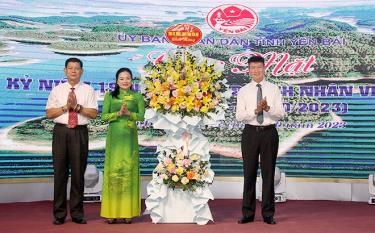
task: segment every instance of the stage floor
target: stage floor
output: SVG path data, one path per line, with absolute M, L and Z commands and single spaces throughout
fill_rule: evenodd
M 260 206 L 258 202 L 255 222 L 242 225 L 237 224 L 237 220 L 241 215 L 241 200 L 229 199 L 220 199 L 209 202 L 215 222 L 202 226 L 194 224 L 153 224 L 149 216 L 145 215 L 135 219 L 132 225 L 121 224 L 111 225 L 106 224 L 104 219 L 99 217 L 100 203 L 85 203 L 86 217 L 88 221 L 88 225 L 79 225 L 71 222 L 70 217 L 68 217 L 65 224 L 57 226 L 52 224 L 52 201 L 21 203 L 8 203 L 0 204 L 0 232 L 5 233 L 11 233 L 15 232 L 24 233 L 58 233 L 63 232 L 76 233 L 141 233 L 145 232 L 160 233 L 192 233 L 196 232 L 213 233 L 230 232 L 239 233 L 243 232 L 266 233 L 344 233 L 348 232 L 353 233 L 366 233 L 375 232 L 375 205 L 371 206 L 366 203 L 360 202 L 318 201 L 288 201 L 285 203 L 278 203 L 276 206 L 276 225 L 268 225 L 263 222 L 260 213 Z

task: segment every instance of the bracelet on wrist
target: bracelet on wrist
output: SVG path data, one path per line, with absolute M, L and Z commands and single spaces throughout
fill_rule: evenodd
M 78 113 L 80 112 L 83 107 L 81 106 L 83 105 L 77 104 L 74 108 L 73 110 Z
M 66 106 L 62 106 L 61 109 L 63 112 L 63 113 L 67 112 L 67 110 Z

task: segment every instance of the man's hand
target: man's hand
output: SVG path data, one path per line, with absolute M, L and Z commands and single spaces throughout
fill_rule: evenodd
M 258 107 L 260 104 L 261 109 L 267 112 L 269 111 L 270 107 L 267 102 L 266 97 L 265 98 L 261 100 L 258 104 Z
M 259 102 L 257 105 L 257 107 L 254 111 L 255 114 L 257 115 L 263 111 L 264 111 L 268 112 L 270 108 L 270 105 L 269 107 L 266 99 L 265 97 L 264 99 L 263 99 L 260 101 Z
M 254 112 L 256 115 L 257 115 L 263 111 L 262 104 L 261 106 L 261 102 L 260 101 L 257 105 L 257 107 Z
M 70 111 L 71 110 L 75 108 L 77 104 L 77 100 L 76 96 L 74 92 L 70 92 L 68 96 L 67 103 L 67 107 Z

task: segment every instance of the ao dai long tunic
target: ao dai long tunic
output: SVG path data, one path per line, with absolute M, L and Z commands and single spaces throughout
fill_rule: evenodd
M 139 161 L 139 150 L 137 129 L 136 125 L 136 121 L 143 121 L 145 110 L 143 96 L 139 93 L 130 90 L 126 91 L 120 90 L 118 98 L 114 98 L 110 93 L 106 93 L 104 100 L 102 112 L 102 120 L 109 121 L 109 127 L 106 142 L 103 187 L 102 195 L 101 216 L 107 218 L 131 218 L 140 215 L 141 207 L 140 182 Z M 123 101 L 126 101 L 128 109 L 131 113 L 130 116 L 126 116 L 118 117 L 116 112 L 120 111 Z

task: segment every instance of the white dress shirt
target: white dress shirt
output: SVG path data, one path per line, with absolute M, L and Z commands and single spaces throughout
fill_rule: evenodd
M 252 81 L 241 88 L 240 89 L 237 96 L 236 117 L 237 121 L 244 122 L 242 123 L 258 126 L 260 125 L 257 120 L 257 115 L 255 114 L 255 110 L 257 107 L 257 89 L 258 91 L 257 83 L 253 81 Z M 282 96 L 278 86 L 267 81 L 264 80 L 260 82 L 262 90 L 262 95 L 263 99 L 266 98 L 267 103 L 270 108 L 268 112 L 264 111 L 263 110 L 264 120 L 261 126 L 265 126 L 273 124 L 284 116 L 285 112 L 283 105 Z
M 98 105 L 97 100 L 94 89 L 90 85 L 83 83 L 79 83 L 74 86 L 74 92 L 76 96 L 77 100 L 77 104 L 81 105 L 85 108 L 89 108 L 98 109 Z M 53 88 L 48 98 L 46 109 L 55 108 L 59 108 L 66 105 L 68 97 L 72 87 L 67 81 Z M 68 124 L 69 111 L 68 111 L 61 115 L 62 116 L 57 117 L 53 120 L 55 123 Z M 89 123 L 90 118 L 86 117 L 81 114 L 78 114 L 78 125 L 85 125 Z

